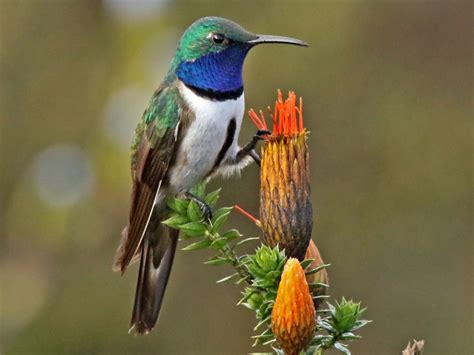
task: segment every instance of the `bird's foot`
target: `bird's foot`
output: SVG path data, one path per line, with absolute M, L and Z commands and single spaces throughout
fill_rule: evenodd
M 198 197 L 189 192 L 186 192 L 185 194 L 187 198 L 195 202 L 199 207 L 202 213 L 205 220 L 211 220 L 213 216 L 212 210 L 210 206 L 205 202 Z
M 271 132 L 267 130 L 258 130 L 254 136 L 252 138 L 249 143 L 248 143 L 242 148 L 240 150 L 237 154 L 237 160 L 240 160 L 247 156 L 249 156 L 255 161 L 258 166 L 260 166 L 260 158 L 258 154 L 254 150 L 258 142 L 265 139 L 267 135 L 271 135 Z
M 254 149 L 258 141 L 263 140 L 264 140 L 268 137 L 267 136 L 271 135 L 271 131 L 259 129 L 253 137 L 251 141 L 254 145 Z

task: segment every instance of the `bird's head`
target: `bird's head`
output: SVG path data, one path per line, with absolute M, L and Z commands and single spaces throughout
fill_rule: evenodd
M 307 46 L 305 42 L 293 38 L 267 35 L 259 35 L 249 32 L 239 25 L 229 20 L 216 17 L 205 17 L 192 24 L 185 32 L 181 38 L 173 63 L 173 68 L 178 78 L 187 85 L 203 90 L 214 92 L 227 92 L 241 90 L 243 86 L 242 77 L 242 69 L 244 60 L 249 50 L 258 44 L 267 43 L 278 43 Z

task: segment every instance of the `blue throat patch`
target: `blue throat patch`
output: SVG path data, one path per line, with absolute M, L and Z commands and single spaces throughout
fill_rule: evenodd
M 203 56 L 193 61 L 187 61 L 179 63 L 176 73 L 177 77 L 186 84 L 199 89 L 218 93 L 235 92 L 243 89 L 242 69 L 245 58 L 249 48 L 235 44 L 220 52 L 213 52 Z

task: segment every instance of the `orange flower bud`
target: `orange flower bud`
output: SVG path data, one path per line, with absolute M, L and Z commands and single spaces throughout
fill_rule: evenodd
M 308 346 L 314 334 L 316 325 L 315 320 L 316 312 L 313 303 L 308 284 L 305 277 L 305 273 L 299 261 L 294 258 L 289 258 L 286 263 L 283 271 L 272 313 L 272 330 L 279 344 L 286 354 L 291 355 L 295 355 Z
M 318 249 L 312 239 L 305 254 L 305 259 L 313 259 L 313 261 L 310 265 L 307 270 L 312 270 L 319 266 L 324 264 Z M 328 284 L 328 275 L 326 269 L 322 269 L 317 272 L 312 274 L 306 275 L 306 279 L 308 283 L 321 283 Z M 317 287 L 312 290 L 313 296 L 327 295 L 327 287 Z M 314 303 L 316 308 L 324 301 L 321 297 L 318 299 L 314 299 Z

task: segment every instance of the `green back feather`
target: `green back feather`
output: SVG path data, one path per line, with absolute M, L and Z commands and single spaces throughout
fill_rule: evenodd
M 155 142 L 165 135 L 168 130 L 174 130 L 180 119 L 182 109 L 183 101 L 180 95 L 176 80 L 172 85 L 162 86 L 157 90 L 151 98 L 148 106 L 144 112 L 142 118 L 136 128 L 134 138 L 132 142 L 131 153 L 132 167 L 136 163 L 139 146 L 143 139 L 147 139 L 153 148 Z

